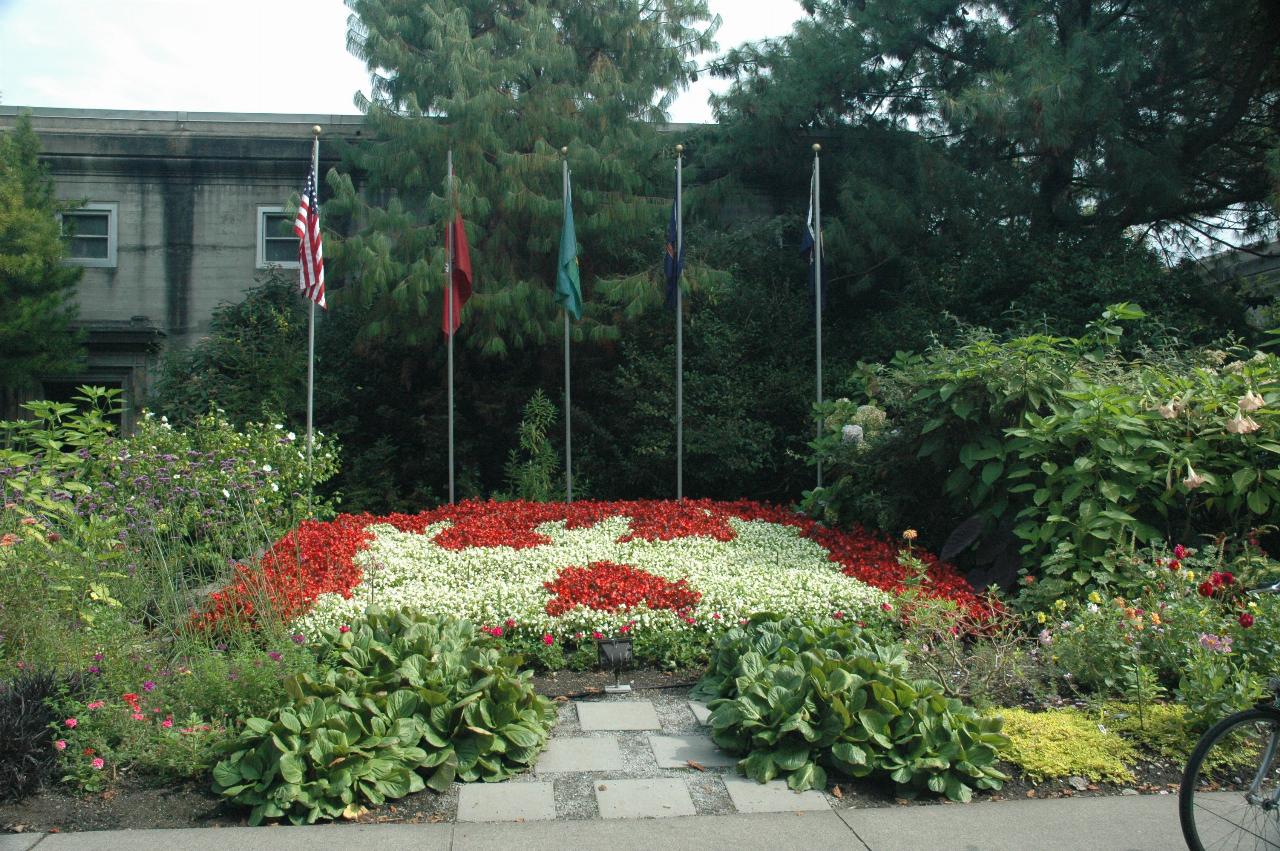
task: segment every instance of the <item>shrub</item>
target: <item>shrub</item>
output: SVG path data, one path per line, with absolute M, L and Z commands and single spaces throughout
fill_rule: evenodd
M 1134 778 L 1127 764 L 1133 761 L 1136 755 L 1133 746 L 1117 735 L 1104 729 L 1097 721 L 1074 709 L 1059 709 L 1042 712 L 1031 712 L 1021 709 L 1001 709 L 1000 713 L 1004 720 L 1004 733 L 1009 738 L 999 753 L 1002 758 L 1021 767 L 1029 779 L 1036 783 L 1044 779 L 1077 775 L 1094 781 L 1131 782 Z
M 549 702 L 534 692 L 527 673 L 517 672 L 518 658 L 504 655 L 472 624 L 452 619 L 370 609 L 363 621 L 328 632 L 316 649 L 331 666 L 319 679 L 299 674 L 285 684 L 292 701 L 264 718 L 250 718 L 243 733 L 227 747 L 228 755 L 214 768 L 214 791 L 251 808 L 250 823 L 283 816 L 295 823 L 360 814 L 366 804 L 379 804 L 427 787 L 442 792 L 454 781 L 499 781 L 529 766 L 544 746 L 556 714 Z
M 1046 561 L 1048 593 L 1071 594 L 1109 581 L 1116 568 L 1106 554 L 1122 546 L 1202 533 L 1225 536 L 1242 545 L 1253 528 L 1267 520 L 1280 495 L 1273 473 L 1280 446 L 1280 420 L 1267 414 L 1280 388 L 1280 357 L 1238 350 L 1131 356 L 1118 349 L 1123 323 L 1143 316 L 1133 304 L 1112 305 L 1079 339 L 1033 335 L 1002 341 L 978 332 L 957 347 L 935 347 L 923 355 L 901 355 L 886 366 L 865 367 L 855 380 L 885 411 L 893 428 L 873 441 L 869 453 L 843 442 L 843 430 L 828 428 L 814 444 L 814 458 L 826 464 L 832 485 L 809 496 L 810 510 L 836 508 L 840 521 L 865 520 L 854 508 L 888 504 L 901 520 L 923 513 L 938 519 L 924 541 L 939 543 L 951 531 L 951 544 L 940 548 L 945 559 L 978 543 L 975 561 L 995 563 L 1002 581 L 1018 566 L 1018 550 L 1034 567 Z M 921 481 L 942 483 L 934 492 L 919 493 Z M 822 411 L 840 423 L 838 402 Z M 858 492 L 876 491 L 876 499 Z
M 49 674 L 24 671 L 6 682 L 0 682 L 0 800 L 16 800 L 34 792 L 41 786 L 56 763 L 57 752 L 53 732 L 56 717 L 50 705 L 58 690 L 55 679 Z
M 712 740 L 731 753 L 745 754 L 739 765 L 746 775 L 761 782 L 784 776 L 793 790 L 825 787 L 828 769 L 854 778 L 885 774 L 908 796 L 926 788 L 956 801 L 970 801 L 973 789 L 997 789 L 1007 777 L 994 767 L 998 747 L 1005 743 L 998 719 L 982 718 L 958 701 L 946 698 L 940 685 L 928 680 L 908 681 L 906 663 L 897 647 L 868 645 L 849 627 L 811 627 L 795 621 L 775 622 L 760 619 L 748 630 L 731 628 L 717 644 L 711 671 L 698 692 L 723 695 L 710 703 Z

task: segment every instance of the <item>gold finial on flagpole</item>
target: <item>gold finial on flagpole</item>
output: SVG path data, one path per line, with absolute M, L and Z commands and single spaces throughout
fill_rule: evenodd
M 318 137 L 320 134 L 321 136 L 322 129 L 320 125 L 313 125 L 312 130 L 313 134 Z
M 563 146 L 560 150 L 561 155 L 567 157 L 568 150 L 568 146 Z
M 817 143 L 812 144 L 812 149 L 816 155 L 818 153 L 821 151 L 821 145 Z
M 681 155 L 685 147 L 681 144 L 676 144 L 675 149 L 677 155 Z

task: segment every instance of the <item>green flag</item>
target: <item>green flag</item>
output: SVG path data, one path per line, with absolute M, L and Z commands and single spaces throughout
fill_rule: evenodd
M 565 195 L 564 218 L 556 280 L 556 299 L 575 320 L 581 319 L 582 311 L 582 297 L 577 256 L 577 246 L 572 207 L 571 189 L 567 174 L 565 180 Z

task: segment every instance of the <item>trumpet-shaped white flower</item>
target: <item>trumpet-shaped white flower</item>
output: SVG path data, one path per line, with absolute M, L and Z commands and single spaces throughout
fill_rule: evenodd
M 1226 423 L 1225 428 L 1229 433 L 1241 435 L 1251 433 L 1259 429 L 1260 425 L 1250 417 L 1238 414 Z
M 1188 489 L 1193 490 L 1204 484 L 1208 480 L 1195 472 L 1193 467 L 1188 463 L 1187 467 L 1188 473 L 1182 482 Z
M 1258 394 L 1250 391 L 1238 400 L 1237 405 L 1240 411 L 1245 414 L 1249 414 L 1262 408 L 1265 404 L 1265 400 Z

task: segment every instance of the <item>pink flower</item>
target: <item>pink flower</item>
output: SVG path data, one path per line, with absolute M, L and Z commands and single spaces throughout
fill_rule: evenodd
M 722 615 L 718 612 L 716 612 L 712 614 L 712 619 L 715 620 L 720 620 Z
M 62 751 L 67 748 L 67 743 L 64 739 L 60 739 L 54 742 L 54 746 L 57 750 Z
M 344 624 L 339 626 L 339 631 L 341 634 L 350 633 L 350 626 L 345 624 Z
M 1185 546 L 1179 544 L 1174 547 L 1173 554 L 1175 559 L 1180 560 L 1184 559 L 1186 557 L 1187 553 Z
M 149 692 L 153 691 L 156 687 L 155 683 L 149 680 L 144 682 L 143 689 L 145 692 Z
M 593 639 L 601 640 L 604 637 L 602 633 L 598 631 L 594 631 L 592 634 Z
M 276 651 L 272 651 L 267 654 L 271 660 L 278 662 L 282 660 L 282 654 Z
M 105 702 L 101 700 L 97 700 L 91 702 L 86 705 L 86 710 L 96 710 L 102 708 L 105 704 Z
M 507 629 L 514 629 L 516 626 L 516 622 L 513 618 L 509 618 L 505 621 L 505 625 Z
M 173 727 L 173 721 L 172 716 L 167 716 L 162 722 L 161 726 L 167 729 Z
M 555 642 L 554 636 L 549 633 L 543 635 L 543 641 L 544 645 L 549 646 L 553 645 Z
M 144 719 L 145 715 L 141 712 L 135 712 L 131 714 L 132 719 L 136 721 L 140 721 Z
M 837 620 L 842 620 L 845 614 L 841 611 L 837 611 L 833 614 L 833 618 Z
M 91 763 L 92 767 L 96 770 L 101 770 L 105 764 L 104 760 L 100 757 L 95 757 Z
M 65 726 L 70 729 L 73 729 L 77 726 L 78 722 L 76 718 L 69 718 L 64 721 Z
M 889 603 L 881 603 L 881 609 L 886 612 L 890 612 L 893 611 L 893 606 Z

